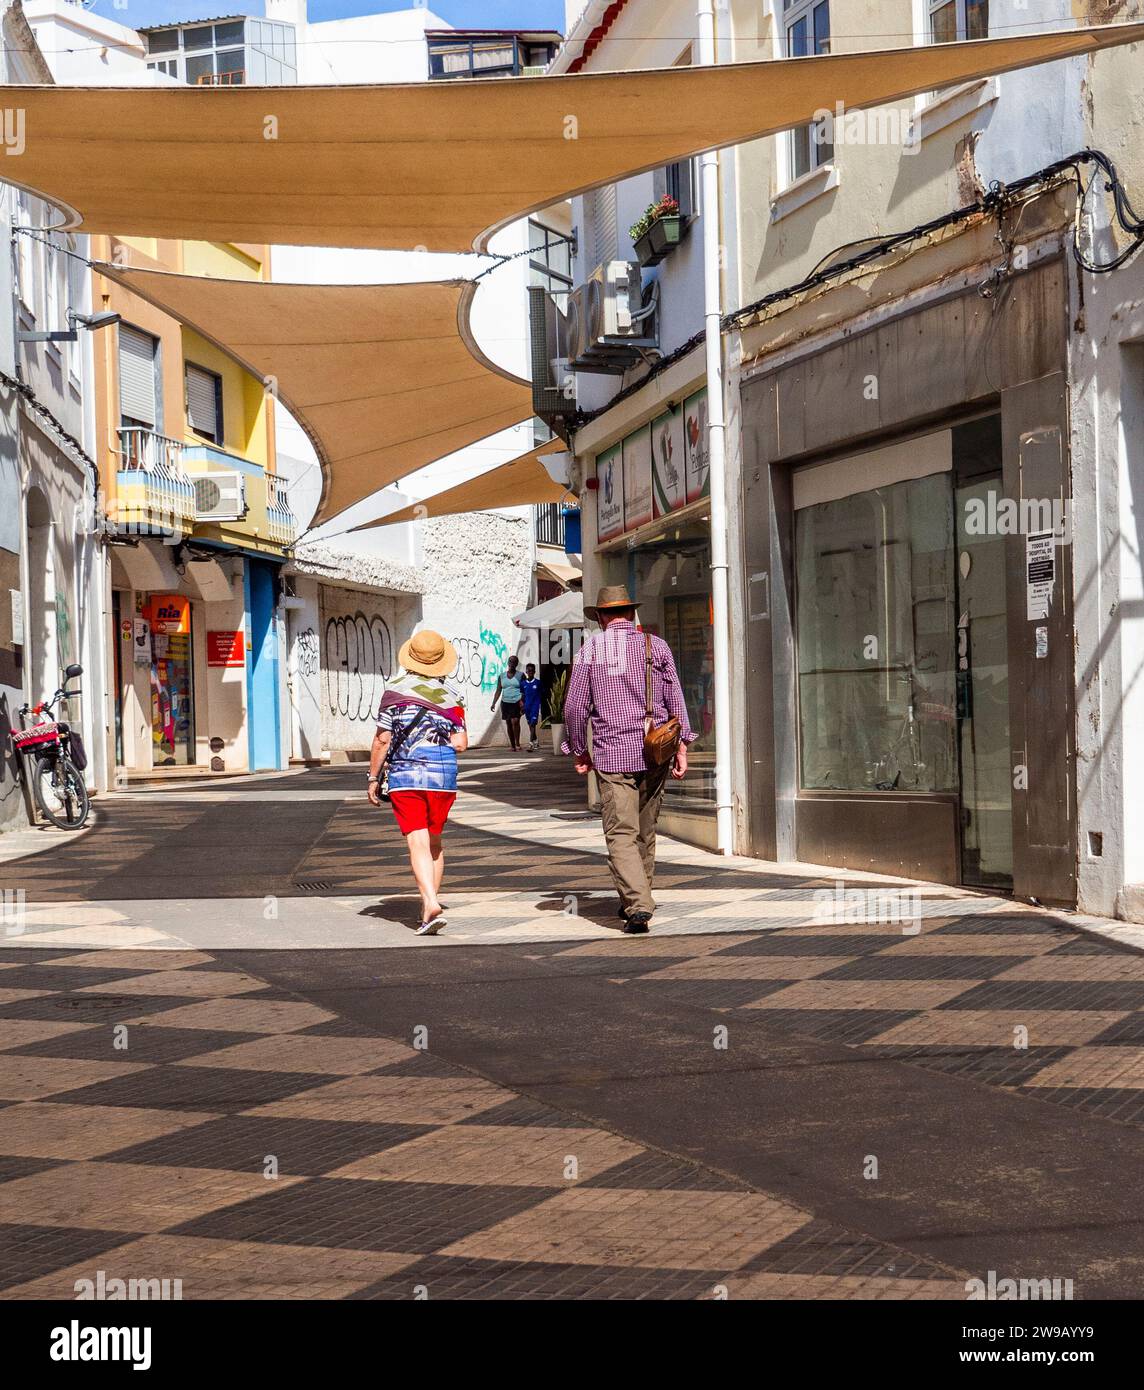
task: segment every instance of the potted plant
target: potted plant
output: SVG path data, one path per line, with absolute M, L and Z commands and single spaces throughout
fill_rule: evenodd
M 560 671 L 553 681 L 548 693 L 547 702 L 548 723 L 551 731 L 553 752 L 559 755 L 565 731 L 564 718 L 564 708 L 568 682 L 568 671 Z
M 669 195 L 665 195 L 656 202 L 650 205 L 639 219 L 629 230 L 636 253 L 642 266 L 650 266 L 660 263 L 679 243 L 682 236 L 682 221 L 678 202 Z

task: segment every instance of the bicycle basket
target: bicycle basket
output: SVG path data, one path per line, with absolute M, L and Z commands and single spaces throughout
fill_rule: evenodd
M 39 745 L 56 742 L 59 737 L 58 725 L 52 722 L 33 726 L 26 730 L 12 730 L 11 735 L 14 745 L 19 749 L 26 749 Z

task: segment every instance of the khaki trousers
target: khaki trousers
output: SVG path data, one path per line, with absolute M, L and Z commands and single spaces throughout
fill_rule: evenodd
M 663 769 L 634 773 L 617 773 L 597 772 L 602 803 L 603 828 L 609 854 L 609 866 L 624 912 L 654 912 L 652 893 L 655 863 L 656 828 L 670 767 L 669 763 Z

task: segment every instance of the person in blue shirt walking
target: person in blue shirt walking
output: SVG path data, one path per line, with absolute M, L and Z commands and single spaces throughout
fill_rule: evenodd
M 522 679 L 518 658 L 514 656 L 509 656 L 505 670 L 499 675 L 495 694 L 490 708 L 495 711 L 499 701 L 501 708 L 501 714 L 508 734 L 511 750 L 515 752 L 520 752 L 520 729 L 522 706 Z
M 524 718 L 529 727 L 530 737 L 529 752 L 534 752 L 539 750 L 538 730 L 541 708 L 541 682 L 536 673 L 536 666 L 532 663 L 528 663 L 525 668 L 525 675 L 521 682 L 522 701 Z

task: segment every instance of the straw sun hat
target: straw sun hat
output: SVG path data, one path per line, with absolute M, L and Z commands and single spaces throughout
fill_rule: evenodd
M 428 677 L 441 677 L 453 671 L 457 664 L 457 653 L 452 644 L 436 631 L 426 629 L 415 634 L 402 645 L 398 653 L 398 661 L 405 670 Z

